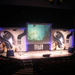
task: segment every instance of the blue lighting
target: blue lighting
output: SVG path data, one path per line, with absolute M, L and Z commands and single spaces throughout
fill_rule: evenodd
M 70 31 L 74 31 L 74 29 L 70 29 Z
M 0 30 L 3 30 L 5 28 L 0 28 Z
M 28 45 L 27 34 L 26 37 L 26 51 L 28 51 Z
M 25 30 L 27 28 L 21 28 L 21 30 Z
M 75 46 L 74 45 L 74 29 L 70 29 L 70 31 L 73 31 L 73 34 L 71 38 L 71 47 Z

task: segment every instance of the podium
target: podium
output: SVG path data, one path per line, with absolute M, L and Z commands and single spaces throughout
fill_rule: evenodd
M 14 56 L 14 51 L 12 50 L 7 50 L 7 57 L 12 56 Z

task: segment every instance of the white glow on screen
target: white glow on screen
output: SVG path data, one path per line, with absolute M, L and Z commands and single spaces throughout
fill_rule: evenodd
M 36 44 L 40 43 L 40 44 L 44 43 L 49 44 L 50 43 L 50 39 L 51 35 L 50 36 L 51 32 L 51 24 L 36 24 L 32 23 L 30 24 L 26 24 L 28 25 L 27 30 L 27 35 L 28 43 L 32 44 Z

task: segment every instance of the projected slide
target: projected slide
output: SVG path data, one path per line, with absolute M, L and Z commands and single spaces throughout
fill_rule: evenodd
M 36 43 L 41 42 L 50 42 L 50 38 L 51 28 L 51 24 L 28 24 L 28 30 L 27 28 L 28 32 L 28 42 L 35 42 L 33 43 L 38 42 Z
M 6 28 L 0 28 L 0 52 L 7 52 L 7 50 L 20 51 L 26 51 L 27 50 L 26 47 L 26 28 L 19 28 L 13 27 L 10 27 Z

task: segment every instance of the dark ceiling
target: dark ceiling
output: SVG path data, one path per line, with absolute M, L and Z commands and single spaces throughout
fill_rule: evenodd
M 13 5 L 27 6 L 33 6 L 38 7 L 42 7 L 55 8 L 66 9 L 70 9 L 74 10 L 75 9 L 74 5 L 75 7 L 75 1 L 73 0 L 0 0 L 0 4 Z M 52 4 L 52 2 L 53 2 L 53 3 Z
M 6 26 L 11 27 L 26 27 L 26 22 L 30 22 L 45 23 L 52 23 L 52 27 L 55 28 L 60 28 L 73 29 L 74 27 L 74 0 L 72 3 L 72 0 L 66 0 L 65 4 L 64 2 L 59 4 L 57 4 L 58 0 L 54 0 L 54 4 L 50 4 L 50 1 L 47 1 L 47 2 L 44 0 L 10 0 L 12 1 L 8 0 L 2 0 L 2 1 L 0 0 L 0 11 L 1 9 L 0 14 L 0 26 L 2 27 Z

